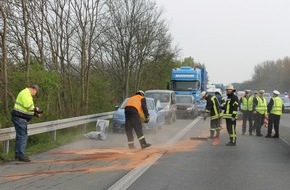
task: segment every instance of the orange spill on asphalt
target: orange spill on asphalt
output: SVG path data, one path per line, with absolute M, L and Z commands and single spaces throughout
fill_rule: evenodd
M 25 173 L 14 173 L 4 176 L 0 176 L 0 178 L 7 178 L 11 180 L 37 176 L 42 175 L 50 175 L 65 174 L 79 172 L 87 173 L 94 172 L 98 172 L 120 170 L 130 170 L 141 164 L 152 164 L 150 163 L 146 163 L 145 160 L 147 161 L 156 156 L 162 154 L 169 154 L 179 152 L 189 151 L 193 151 L 202 141 L 190 140 L 185 140 L 179 142 L 174 145 L 169 147 L 159 146 L 153 146 L 143 150 L 135 149 L 137 150 L 131 150 L 122 147 L 110 149 L 95 149 L 79 150 L 61 151 L 51 153 L 57 155 L 64 158 L 61 158 L 54 160 L 34 161 L 29 163 L 24 163 L 32 166 L 30 167 L 35 167 L 32 165 L 41 165 L 43 169 L 39 171 L 29 172 Z M 87 162 L 91 166 L 85 166 Z M 95 162 L 94 166 L 91 165 Z

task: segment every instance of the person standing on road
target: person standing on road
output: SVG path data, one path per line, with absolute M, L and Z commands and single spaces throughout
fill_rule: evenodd
M 249 134 L 252 135 L 252 131 L 253 119 L 252 114 L 253 116 L 253 97 L 251 95 L 251 91 L 249 90 L 245 90 L 245 95 L 240 99 L 239 104 L 239 110 L 241 110 L 243 114 L 242 117 L 242 135 L 244 135 L 246 131 L 246 126 L 247 120 L 249 123 Z
M 216 97 L 218 100 L 220 112 L 219 115 L 219 127 L 221 131 L 222 128 L 222 114 L 223 114 L 220 108 L 225 102 L 224 98 L 223 97 L 219 91 L 215 91 L 215 93 L 214 93 Z
M 34 116 L 39 117 L 41 116 L 41 112 L 39 108 L 34 106 L 33 98 L 39 90 L 39 86 L 37 85 L 30 85 L 29 87 L 22 90 L 18 95 L 16 99 L 14 107 L 11 113 L 12 117 L 12 121 L 15 128 L 16 133 L 15 152 L 15 160 L 27 162 L 31 162 L 29 158 L 26 154 L 26 147 L 28 138 L 27 131 L 27 126 L 29 122 L 33 117 Z
M 283 100 L 279 97 L 280 93 L 279 91 L 275 90 L 273 92 L 273 96 L 270 100 L 267 106 L 267 108 L 269 115 L 268 132 L 266 136 L 264 137 L 269 138 L 279 138 L 279 129 L 280 117 L 282 114 L 284 110 Z M 273 126 L 274 124 L 274 129 L 275 133 L 272 137 L 271 135 Z
M 255 115 L 255 120 L 256 136 L 260 137 L 264 135 L 261 134 L 261 128 L 264 123 L 265 116 L 267 115 L 267 102 L 264 96 L 263 96 L 265 91 L 264 90 L 260 90 L 258 95 L 253 101 L 253 112 Z
M 223 107 L 221 108 L 224 110 L 223 117 L 226 121 L 226 125 L 229 136 L 230 141 L 225 145 L 227 146 L 236 146 L 237 137 L 236 136 L 236 124 L 238 105 L 238 97 L 233 93 L 236 91 L 233 86 L 234 85 L 227 85 L 226 88 L 227 98 L 225 103 Z
M 144 115 L 145 117 L 145 121 L 143 122 L 148 123 L 149 121 L 149 113 L 147 107 L 146 100 L 144 97 L 145 93 L 141 90 L 140 90 L 135 93 L 135 95 L 131 96 L 126 103 L 125 110 L 125 128 L 128 141 L 128 145 L 130 149 L 134 149 L 135 147 L 134 145 L 133 128 L 135 131 L 138 139 L 140 143 L 142 149 L 143 149 L 148 147 L 152 145 L 146 142 L 144 135 L 143 136 L 142 123 L 140 117 L 143 118 Z
M 204 120 L 206 120 L 207 116 L 210 116 L 211 119 L 210 124 L 210 134 L 209 138 L 211 139 L 220 137 L 220 120 L 219 116 L 220 112 L 219 103 L 217 97 L 207 93 L 208 92 L 203 91 L 201 94 L 201 97 L 207 101 L 205 113 Z M 214 137 L 214 135 L 216 131 L 216 135 Z

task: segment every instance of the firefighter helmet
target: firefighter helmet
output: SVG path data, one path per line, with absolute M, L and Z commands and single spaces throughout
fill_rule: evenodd
M 201 93 L 201 98 L 204 98 L 206 94 L 206 92 L 204 91 L 202 92 Z
M 138 94 L 142 96 L 146 95 L 145 94 L 144 91 L 140 90 L 139 89 L 136 93 L 136 96 Z

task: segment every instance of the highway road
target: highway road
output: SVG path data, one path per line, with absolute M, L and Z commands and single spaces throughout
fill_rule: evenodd
M 33 156 L 31 163 L 15 162 L 6 163 L 0 166 L 0 190 L 16 189 L 23 190 L 45 189 L 64 190 L 68 189 L 73 190 L 85 189 L 90 190 L 116 189 L 161 190 L 183 190 L 191 189 L 206 190 L 210 189 L 261 190 L 285 190 L 290 188 L 290 114 L 284 114 L 281 120 L 281 139 L 271 139 L 247 135 L 241 135 L 241 121 L 237 122 L 237 147 L 228 147 L 224 145 L 228 140 L 228 134 L 223 128 L 221 141 L 220 145 L 212 146 L 210 140 L 190 140 L 191 136 L 207 137 L 209 128 L 209 120 L 203 122 L 200 118 L 193 120 L 179 120 L 171 125 L 166 125 L 156 133 L 145 133 L 146 140 L 154 146 L 144 150 L 131 150 L 127 149 L 126 135 L 122 133 L 109 135 L 106 141 L 83 139 L 77 142 Z M 266 127 L 261 130 L 266 135 Z M 225 121 L 222 126 L 225 128 Z

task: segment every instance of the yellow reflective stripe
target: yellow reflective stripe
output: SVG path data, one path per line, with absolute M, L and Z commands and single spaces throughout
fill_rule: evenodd
M 134 144 L 134 141 L 129 141 L 128 144 Z
M 215 116 L 211 116 L 211 120 L 214 120 L 219 118 L 219 115 L 213 115 Z
M 142 137 L 138 138 L 138 140 L 141 140 L 145 138 L 144 136 L 140 136 Z
M 232 114 L 223 114 L 223 118 L 231 118 Z
M 231 135 L 229 136 L 233 138 L 233 142 L 237 141 L 236 140 L 236 134 L 234 130 L 235 126 L 233 123 L 232 128 L 232 134 L 229 134 Z

